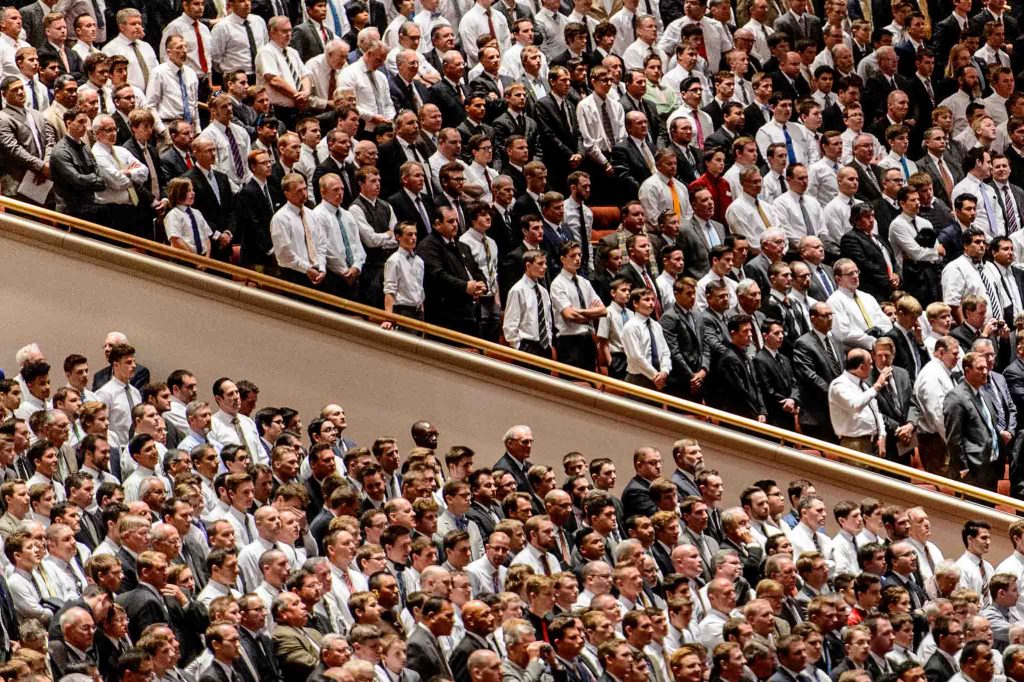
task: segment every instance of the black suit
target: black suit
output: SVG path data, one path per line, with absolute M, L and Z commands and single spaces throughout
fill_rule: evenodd
M 677 305 L 662 315 L 660 322 L 672 359 L 672 369 L 665 389 L 668 393 L 683 398 L 698 397 L 690 390 L 690 382 L 694 374 L 702 370 L 706 372 L 710 371 L 711 359 L 711 349 L 703 341 L 703 313 L 695 308 L 691 311 L 691 320 L 685 319 L 684 311 Z
M 135 371 L 130 379 L 129 383 L 141 391 L 150 381 L 150 371 L 143 365 L 137 363 Z M 108 365 L 100 369 L 95 373 L 93 381 L 92 390 L 96 391 L 112 379 L 112 368 Z
M 835 338 L 831 339 L 836 356 L 835 362 L 830 361 L 825 346 L 816 332 L 810 332 L 802 337 L 794 344 L 793 365 L 801 397 L 801 407 L 799 421 L 804 433 L 834 441 L 828 404 L 828 394 L 829 384 L 842 373 L 843 360 L 845 356 L 844 348 Z
M 269 229 L 270 222 L 274 214 L 284 203 L 284 197 L 279 187 L 269 182 L 265 184 L 271 196 L 269 201 L 255 178 L 248 181 L 240 190 L 236 198 L 237 213 L 236 220 L 241 246 L 241 263 L 246 266 L 271 264 L 275 261 L 272 252 L 273 246 Z
M 400 167 L 408 161 L 418 161 L 423 165 L 428 184 L 431 172 L 428 161 L 430 155 L 426 153 L 426 149 L 416 142 L 412 146 L 420 158 L 409 158 L 406 153 L 404 145 L 397 138 L 380 146 L 377 166 L 381 173 L 381 196 L 387 196 L 399 191 L 401 187 L 400 180 Z
M 85 663 L 91 665 L 96 665 L 95 650 L 91 649 L 85 652 L 85 656 L 80 656 L 76 653 L 63 641 L 49 641 L 48 647 L 50 666 L 56 680 L 60 679 L 66 675 L 66 671 L 69 665 L 75 665 Z
M 912 383 L 916 380 L 918 367 L 923 368 L 930 358 L 926 347 L 922 344 L 918 344 L 915 339 L 908 340 L 906 333 L 894 325 L 892 329 L 883 335 L 892 339 L 896 346 L 896 350 L 893 361 L 894 365 L 903 369 L 907 372 Z M 918 361 L 915 366 L 914 355 L 918 356 Z
M 756 134 L 759 128 L 771 119 L 771 114 L 764 111 L 756 101 L 744 108 L 745 122 L 745 134 L 753 138 Z
M 310 59 L 323 53 L 324 49 L 324 42 L 320 28 L 312 20 L 309 19 L 293 27 L 290 47 L 297 50 L 304 64 Z M 327 31 L 329 40 L 335 37 L 333 32 L 324 23 L 324 27 Z
M 38 51 L 38 55 L 41 65 L 49 58 L 55 58 L 59 66 L 60 74 L 69 74 L 79 78 L 83 78 L 83 61 L 76 51 L 69 49 L 65 49 L 65 53 L 68 61 L 68 67 L 66 70 L 58 52 L 50 43 L 46 42 Z
M 470 509 L 466 513 L 466 517 L 475 522 L 483 538 L 489 538 L 497 523 L 486 508 L 474 501 L 471 505 Z
M 825 131 L 842 131 L 846 129 L 846 126 L 843 114 L 837 103 L 833 103 L 822 111 L 822 125 L 820 130 Z
M 639 111 L 644 114 L 648 122 L 648 133 L 654 149 L 661 146 L 659 140 L 664 132 L 661 128 L 661 119 L 653 102 L 645 98 L 637 101 L 628 93 L 623 93 L 619 100 L 624 110 L 624 114 L 628 114 L 632 111 Z M 720 124 L 716 123 L 715 128 Z
M 234 234 L 235 225 L 234 199 L 231 190 L 230 182 L 226 175 L 217 170 L 213 171 L 219 191 L 220 201 L 218 201 L 206 176 L 197 165 L 183 176 L 191 180 L 195 194 L 193 208 L 201 213 L 213 232 L 229 230 Z
M 474 651 L 482 649 L 493 649 L 485 640 L 472 632 L 466 631 L 465 635 L 451 651 L 449 657 L 449 665 L 454 676 L 454 682 L 470 682 L 470 676 L 467 667 L 468 658 Z
M 884 113 L 888 96 L 893 91 L 897 89 L 905 91 L 908 86 L 907 79 L 897 73 L 891 82 L 879 73 L 866 81 L 861 101 L 866 108 L 864 113 L 866 122 L 878 119 Z
M 712 378 L 707 391 L 709 405 L 752 419 L 757 419 L 759 415 L 767 415 L 755 373 L 745 351 L 730 342 L 713 367 Z
M 800 405 L 800 398 L 791 362 L 786 356 L 779 352 L 773 356 L 768 349 L 762 348 L 754 355 L 753 364 L 758 383 L 760 387 L 764 406 L 767 411 L 768 423 L 781 428 L 793 429 L 795 425 L 794 414 L 785 412 L 782 408 L 782 400 L 793 399 L 796 405 Z
M 881 197 L 881 183 L 874 168 L 870 166 L 866 169 L 856 162 L 851 162 L 848 166 L 854 168 L 857 172 L 859 183 L 855 198 L 866 202 L 873 201 Z M 873 178 L 874 182 L 870 179 Z
M 445 77 L 429 88 L 428 95 L 428 101 L 436 105 L 441 110 L 443 127 L 457 127 L 467 116 L 463 104 L 464 100 L 460 98 L 457 90 Z M 465 87 L 463 83 L 463 90 L 465 93 Z
M 532 487 L 529 483 L 525 472 L 519 462 L 506 452 L 495 464 L 491 469 L 498 468 L 505 469 L 511 473 L 516 481 L 518 491 L 525 492 L 532 492 Z
M 407 642 L 408 653 L 407 662 L 407 667 L 419 673 L 421 679 L 429 680 L 436 675 L 448 676 L 447 673 L 450 669 L 445 661 L 443 653 L 435 638 L 418 626 L 409 636 Z
M 634 476 L 623 490 L 621 498 L 626 519 L 634 515 L 652 516 L 657 510 L 657 506 L 650 494 L 650 482 L 638 476 Z
M 1010 163 L 1011 169 L 1010 182 L 1018 186 L 1024 186 L 1024 156 L 1017 152 L 1013 146 L 1010 145 L 1003 151 Z
M 910 452 L 902 456 L 899 453 L 899 443 L 894 431 L 908 422 L 916 422 L 920 414 L 913 400 L 913 382 L 906 370 L 893 365 L 893 372 L 888 382 L 878 393 L 876 401 L 886 429 L 886 459 L 910 465 Z M 873 370 L 871 381 L 877 380 L 877 370 Z
M 569 157 L 580 152 L 580 135 L 574 107 L 567 98 L 565 104 L 570 114 L 567 118 L 557 105 L 552 95 L 548 94 L 537 101 L 535 108 L 535 115 L 542 134 L 540 139 L 544 162 L 549 171 L 549 182 L 559 182 L 564 184 L 564 178 L 569 172 Z
M 168 179 L 173 179 L 185 175 L 189 170 L 185 159 L 177 148 L 172 146 L 167 149 L 164 153 L 160 155 L 159 161 L 164 177 Z
M 952 47 L 958 43 L 960 39 L 961 30 L 959 21 L 951 14 L 935 24 L 933 31 L 933 44 L 935 48 L 936 62 L 936 73 L 941 73 L 943 68 L 948 61 L 948 56 Z
M 315 169 L 311 184 L 313 188 L 315 202 L 319 203 L 321 199 L 319 192 L 319 181 L 322 176 L 328 173 L 335 173 L 341 178 L 345 188 L 342 206 L 347 209 L 358 195 L 358 188 L 354 176 L 355 170 L 353 165 L 347 161 L 340 164 L 330 155 Z
M 651 172 L 638 146 L 630 137 L 612 147 L 610 158 L 619 187 L 619 198 L 624 201 L 637 196 L 640 185 L 651 176 Z M 655 150 L 650 149 L 652 159 Z
M 524 193 L 516 199 L 512 206 L 511 213 L 512 217 L 513 229 L 517 228 L 521 225 L 520 220 L 525 215 L 534 214 L 540 217 L 541 211 L 539 204 L 528 194 Z
M 159 153 L 155 144 L 150 141 L 147 145 L 149 155 L 157 174 L 157 179 L 160 196 L 152 197 L 150 179 L 137 188 L 140 204 L 149 206 L 153 199 L 160 199 L 164 195 L 169 178 L 164 176 L 161 166 Z M 136 139 L 132 138 L 121 145 L 128 151 L 142 164 L 146 165 L 145 155 L 142 147 Z
M 507 139 L 514 135 L 521 135 L 526 138 L 531 158 L 539 158 L 541 154 L 540 146 L 541 142 L 539 136 L 540 128 L 537 121 L 523 112 L 514 117 L 511 111 L 505 111 L 491 122 L 494 132 L 493 141 L 497 159 L 501 162 L 503 169 L 507 164 L 507 157 L 505 149 Z
M 211 661 L 211 663 L 200 675 L 198 682 L 232 682 L 232 681 L 221 666 Z M 235 675 L 238 676 L 237 670 Z
M 919 122 L 916 127 L 919 139 L 923 138 L 923 131 L 929 126 L 933 109 L 938 104 L 938 100 L 930 97 L 924 84 L 915 72 L 908 76 L 907 93 L 912 107 L 907 117 Z M 937 86 L 933 78 L 931 81 L 933 97 L 937 98 Z
M 940 652 L 935 651 L 925 664 L 924 668 L 928 682 L 945 682 L 955 675 L 956 671 L 944 656 Z
M 469 82 L 468 94 L 485 96 L 486 100 L 486 115 L 485 119 L 489 124 L 507 111 L 507 104 L 503 96 L 504 89 L 511 85 L 513 80 L 505 76 L 494 76 L 482 70 L 479 75 Z M 494 97 L 489 97 L 493 93 Z
M 123 573 L 120 592 L 117 594 L 123 594 L 135 590 L 138 586 L 137 563 L 136 559 L 129 554 L 123 547 L 119 551 L 116 557 L 121 563 Z
M 392 206 L 397 220 L 414 222 L 417 226 L 418 241 L 424 240 L 432 229 L 432 225 L 426 224 L 414 202 L 404 189 L 400 189 L 386 198 L 387 202 Z M 427 215 L 434 216 L 435 205 L 431 197 L 423 191 L 419 196 Z
M 955 387 L 945 398 L 943 409 L 946 438 L 950 459 L 950 470 L 955 471 L 967 469 L 968 473 L 963 481 L 984 487 L 992 487 L 999 478 L 991 461 L 992 449 L 991 429 L 1001 428 L 995 422 L 997 409 L 986 394 L 977 394 L 968 384 L 964 383 Z M 986 424 L 983 407 L 987 410 L 993 421 Z
M 860 230 L 852 229 L 840 239 L 840 253 L 842 257 L 851 258 L 860 267 L 860 290 L 872 295 L 879 301 L 887 299 L 893 290 L 888 278 L 888 269 L 883 250 L 888 255 L 891 262 L 896 263 L 887 242 L 881 239 L 874 239 Z
M 693 147 L 688 147 L 684 149 L 673 143 L 670 147 L 676 155 L 677 163 L 676 179 L 688 186 L 692 182 L 702 174 L 704 166 L 703 161 L 704 151 Z M 720 131 L 717 131 L 705 140 L 706 147 Z
M 419 107 L 415 105 L 415 97 L 413 91 L 418 95 L 422 103 L 428 102 L 428 88 L 419 81 L 414 80 L 411 85 L 407 85 L 401 77 L 396 74 L 389 77 L 389 93 L 396 112 L 400 112 L 404 110 L 418 111 Z

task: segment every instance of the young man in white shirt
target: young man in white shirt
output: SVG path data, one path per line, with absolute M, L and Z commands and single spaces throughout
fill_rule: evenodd
M 423 286 L 425 267 L 423 260 L 414 253 L 417 240 L 417 228 L 413 222 L 401 222 L 395 226 L 394 230 L 398 243 L 398 249 L 388 257 L 384 264 L 383 277 L 384 308 L 385 312 L 421 319 L 423 318 L 423 304 L 425 296 Z M 386 320 L 380 325 L 384 329 L 392 329 L 394 324 Z
M 597 331 L 599 364 L 608 368 L 609 376 L 618 379 L 624 379 L 626 372 L 626 358 L 622 342 L 622 332 L 624 325 L 633 317 L 633 312 L 627 307 L 631 288 L 630 282 L 626 279 L 621 277 L 616 277 L 611 281 L 610 286 L 611 301 L 606 308 L 608 314 L 600 320 Z
M 528 249 L 523 255 L 524 276 L 510 289 L 507 300 L 503 328 L 505 338 L 513 348 L 547 358 L 551 358 L 551 348 L 553 323 L 549 292 L 543 287 L 543 280 L 546 270 L 546 253 L 539 249 Z
M 625 324 L 622 331 L 623 345 L 627 363 L 627 372 L 625 381 L 653 390 L 662 390 L 666 384 L 671 367 L 671 353 L 664 336 L 661 326 L 651 319 L 655 309 L 655 291 L 646 288 L 633 290 L 629 296 L 635 312 L 635 317 Z
M 486 287 L 485 294 L 479 298 L 482 337 L 497 343 L 500 332 L 501 311 L 498 280 L 499 256 L 496 242 L 486 235 L 492 224 L 491 208 L 486 203 L 477 203 L 470 208 L 467 215 L 468 229 L 458 240 L 467 246 L 484 276 Z
M 552 281 L 550 296 L 552 303 L 555 328 L 558 334 L 555 343 L 560 362 L 591 371 L 596 368 L 596 349 L 592 334 L 592 323 L 608 313 L 588 280 L 578 275 L 581 261 L 581 248 L 578 242 L 571 240 L 562 244 L 559 255 L 562 269 Z

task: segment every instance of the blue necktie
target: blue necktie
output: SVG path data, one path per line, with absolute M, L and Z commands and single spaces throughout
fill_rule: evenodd
M 191 207 L 185 207 L 185 211 L 189 218 L 191 223 L 192 233 L 193 238 L 196 248 L 196 254 L 202 256 L 204 252 L 201 235 L 199 230 L 197 221 Z
M 206 172 L 206 176 L 219 205 L 221 203 L 221 199 L 219 191 L 219 188 L 216 177 L 212 169 Z
M 339 15 L 333 0 L 328 0 L 328 4 L 334 27 L 334 32 L 337 37 L 343 34 Z
M 190 102 L 183 75 L 183 71 L 179 68 L 178 75 L 178 80 L 181 91 L 183 106 L 183 120 L 187 123 L 192 123 L 192 115 Z
M 902 156 L 900 161 L 905 178 L 905 180 L 909 180 L 910 176 L 909 168 L 907 162 L 906 156 Z
M 336 215 L 344 245 L 346 262 L 347 267 L 352 267 L 354 263 L 353 253 L 342 214 L 340 208 L 336 211 Z
M 787 128 L 783 123 L 783 130 L 788 157 L 788 161 L 790 165 L 797 163 L 797 160 L 792 138 Z
M 650 340 L 651 361 L 654 368 L 657 372 L 661 371 L 660 355 L 656 340 L 651 325 L 651 321 L 648 317 L 646 324 Z
M 32 108 L 37 111 L 40 111 L 38 96 L 34 80 L 29 80 L 26 84 L 31 91 L 32 101 L 33 103 Z

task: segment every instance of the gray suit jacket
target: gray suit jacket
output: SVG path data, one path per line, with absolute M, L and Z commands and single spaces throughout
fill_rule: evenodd
M 681 228 L 677 242 L 681 242 L 684 253 L 684 267 L 683 276 L 693 277 L 695 279 L 700 279 L 710 270 L 709 255 L 711 247 L 703 230 L 697 228 L 697 219 L 694 217 L 687 221 Z M 713 220 L 709 222 L 718 235 L 718 244 L 724 243 L 725 227 Z
M 48 161 L 55 142 L 52 131 L 46 124 L 46 120 L 42 113 L 28 108 L 20 110 L 7 106 L 0 113 L 0 158 L 6 175 L 19 183 L 28 169 L 38 173 Z M 36 140 L 26 121 L 27 116 L 31 117 L 36 127 L 42 149 L 38 148 Z
M 43 47 L 46 41 L 44 29 L 44 13 L 42 8 L 38 2 L 32 2 L 31 4 L 24 6 L 19 9 L 22 19 L 22 26 L 26 33 L 26 39 L 29 44 L 39 49 Z
M 805 13 L 804 17 L 807 25 L 807 35 L 805 36 L 800 26 L 792 13 L 787 11 L 776 19 L 773 26 L 776 31 L 783 32 L 789 37 L 791 47 L 795 47 L 796 41 L 805 37 L 815 42 L 819 49 L 824 45 L 822 23 L 819 18 L 809 13 Z
M 992 449 L 992 436 L 990 428 L 996 428 L 995 424 L 987 425 L 983 415 L 982 400 L 990 415 L 995 419 L 996 409 L 989 398 L 984 395 L 976 395 L 969 385 L 965 383 L 954 388 L 945 398 L 943 409 L 947 446 L 950 456 L 950 467 L 953 472 L 963 469 L 976 470 L 989 461 Z
M 918 170 L 926 172 L 932 177 L 935 196 L 941 199 L 948 205 L 952 205 L 950 198 L 942 182 L 941 174 L 937 165 L 929 154 L 926 153 L 923 157 L 915 162 L 918 166 Z M 952 178 L 954 185 L 964 178 L 960 165 L 952 164 L 945 154 L 943 160 Z
M 408 652 L 407 667 L 417 671 L 422 679 L 428 680 L 436 675 L 443 675 L 452 680 L 452 673 L 436 638 L 422 627 L 417 626 L 409 636 L 407 642 Z

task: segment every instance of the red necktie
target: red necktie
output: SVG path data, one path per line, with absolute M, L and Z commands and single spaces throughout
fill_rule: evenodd
M 193 162 L 191 158 L 190 153 L 186 152 L 184 156 L 185 158 L 185 162 L 187 170 L 188 169 L 192 169 L 193 167 Z
M 328 91 L 326 94 L 325 99 L 329 100 L 329 101 L 333 99 L 333 94 L 336 88 L 336 77 L 337 72 L 333 67 L 330 71 L 328 86 Z
M 198 63 L 202 72 L 207 73 L 209 72 L 204 45 L 200 30 L 200 25 L 198 20 L 194 20 L 193 26 L 197 43 L 198 57 Z

